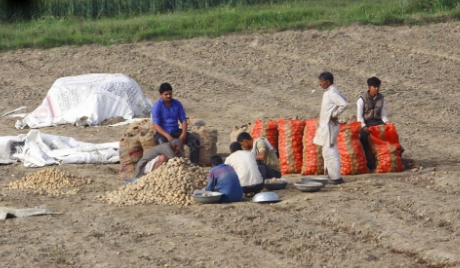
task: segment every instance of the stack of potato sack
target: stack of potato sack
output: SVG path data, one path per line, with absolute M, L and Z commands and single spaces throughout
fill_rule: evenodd
M 125 133 L 121 138 L 119 147 L 120 161 L 121 166 L 120 171 L 120 175 L 121 179 L 132 178 L 138 161 L 142 158 L 143 154 L 156 145 L 154 137 L 154 132 L 151 127 L 152 123 L 151 119 L 143 119 L 143 120 L 134 122 L 129 125 Z
M 276 120 L 272 120 L 264 122 L 262 120 L 258 119 L 255 122 L 254 126 L 250 132 L 251 136 L 254 140 L 261 137 L 265 137 L 276 150 L 278 150 L 278 124 Z
M 217 149 L 218 133 L 217 129 L 205 125 L 207 124 L 204 121 L 199 119 L 189 119 L 189 131 L 198 136 L 200 143 L 199 147 L 200 151 L 199 156 L 199 165 L 204 166 L 210 166 L 210 158 L 217 153 Z M 190 151 L 194 148 L 189 148 Z
M 305 121 L 301 119 L 278 119 L 277 123 L 278 127 L 278 136 L 279 160 L 282 174 L 301 173 L 303 161 L 303 148 L 302 139 L 305 125 Z

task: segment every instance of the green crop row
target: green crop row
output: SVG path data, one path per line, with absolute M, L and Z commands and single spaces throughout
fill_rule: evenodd
M 0 21 L 7 22 L 11 22 L 47 18 L 63 18 L 76 17 L 82 19 L 93 19 L 119 17 L 133 17 L 141 15 L 152 14 L 167 13 L 195 9 L 206 10 L 209 8 L 219 6 L 244 6 L 274 4 L 289 4 L 301 2 L 317 6 L 324 2 L 324 6 L 330 6 L 331 2 L 339 6 L 347 5 L 351 6 L 360 4 L 365 5 L 372 5 L 374 1 L 377 7 L 381 1 L 363 0 L 262 0 L 34 0 L 25 1 L 5 0 L 0 0 Z M 400 0 L 396 1 L 387 1 L 389 6 L 397 4 L 400 13 L 433 12 L 444 11 L 458 8 L 460 4 L 460 0 Z

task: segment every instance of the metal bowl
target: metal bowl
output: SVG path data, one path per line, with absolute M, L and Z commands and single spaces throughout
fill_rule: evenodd
M 266 179 L 264 185 L 265 189 L 270 190 L 278 190 L 283 189 L 287 186 L 288 182 L 286 179 L 282 179 L 282 178 L 280 179 Z
M 204 192 L 200 193 L 195 193 L 191 196 L 198 202 L 207 204 L 212 203 L 218 203 L 220 200 L 223 194 L 218 192 Z M 210 196 L 207 196 L 205 195 L 209 195 Z
M 281 201 L 276 193 L 272 192 L 260 192 L 262 193 L 258 193 L 253 197 L 252 202 L 258 203 L 262 203 L 277 202 Z
M 319 182 L 308 181 L 306 182 L 298 183 L 294 183 L 294 186 L 298 189 L 303 192 L 314 192 L 318 191 L 324 186 L 323 184 Z
M 329 179 L 326 177 L 302 177 L 301 180 L 302 183 L 309 182 L 319 182 L 323 184 L 323 186 L 328 183 L 329 183 Z

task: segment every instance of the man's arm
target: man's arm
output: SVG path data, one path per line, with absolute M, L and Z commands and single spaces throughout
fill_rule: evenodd
M 178 118 L 182 125 L 182 132 L 179 138 L 180 141 L 185 144 L 187 137 L 187 133 L 188 125 L 186 116 L 185 111 L 182 104 L 178 101 L 177 100 L 179 111 L 179 118 Z
M 159 124 L 154 124 L 153 127 L 156 132 L 162 135 L 169 141 L 171 141 L 173 138 L 170 134 L 163 129 Z
M 255 145 L 257 149 L 259 152 L 260 153 L 255 156 L 256 161 L 260 161 L 264 162 L 265 161 L 267 156 L 265 144 L 262 140 L 259 140 Z
M 388 123 L 389 121 L 388 117 L 387 116 L 385 105 L 385 101 L 383 101 L 381 109 L 381 116 L 382 120 L 384 123 Z
M 208 176 L 208 183 L 206 187 L 205 188 L 206 191 L 211 191 L 215 190 L 213 188 L 214 185 L 215 187 L 214 182 L 214 175 L 210 172 Z
M 186 143 L 187 135 L 187 131 L 188 125 L 187 120 L 184 120 L 182 123 L 182 132 L 180 136 L 179 135 L 179 140 L 184 144 Z
M 337 118 L 339 115 L 343 113 L 348 106 L 348 102 L 339 94 L 335 93 L 332 94 L 331 95 L 331 99 L 337 107 L 337 108 L 334 112 L 333 110 L 332 116 L 333 118 Z
M 361 122 L 361 127 L 365 127 L 366 125 L 364 121 L 363 115 L 364 109 L 364 102 L 362 98 L 360 97 L 357 102 L 357 121 Z

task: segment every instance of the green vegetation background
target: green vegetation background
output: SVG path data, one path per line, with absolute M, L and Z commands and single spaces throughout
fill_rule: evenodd
M 144 40 L 164 40 L 188 38 L 199 36 L 213 37 L 228 33 L 262 31 L 277 31 L 289 29 L 304 29 L 308 28 L 325 29 L 356 23 L 360 24 L 389 25 L 419 24 L 457 20 L 460 18 L 460 0 L 302 0 L 297 1 L 287 0 L 48 0 L 19 2 L 0 0 L 0 51 L 28 47 L 45 48 L 66 45 L 98 44 L 107 45 L 123 42 L 132 42 Z

